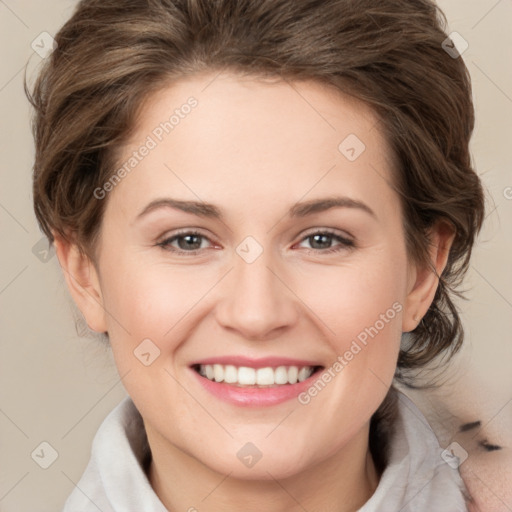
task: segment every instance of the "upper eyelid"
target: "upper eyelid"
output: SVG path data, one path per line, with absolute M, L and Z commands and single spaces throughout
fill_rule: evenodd
M 316 234 L 328 234 L 342 238 L 347 239 L 354 240 L 355 237 L 348 232 L 343 230 L 337 230 L 333 228 L 311 228 L 311 230 L 307 230 L 304 234 L 302 234 L 301 240 L 309 236 Z
M 297 243 L 303 242 L 306 239 L 316 234 L 326 234 L 339 239 L 354 243 L 355 239 L 349 232 L 339 232 L 333 228 L 311 228 L 311 229 L 302 234 Z M 164 236 L 156 245 L 162 245 L 167 242 L 174 241 L 178 238 L 190 235 L 194 235 L 199 236 L 208 240 L 214 244 L 216 243 L 211 237 L 201 232 L 200 229 L 192 228 L 181 230 L 168 236 Z M 194 253 L 192 252 L 202 250 L 200 249 L 195 249 L 190 251 L 183 251 L 184 252 Z M 175 249 L 178 251 L 182 251 L 181 249 Z

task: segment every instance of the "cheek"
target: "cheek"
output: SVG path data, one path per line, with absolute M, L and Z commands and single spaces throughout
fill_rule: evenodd
M 358 337 L 364 341 L 365 334 L 374 327 L 388 337 L 395 337 L 401 335 L 401 312 L 405 298 L 406 275 L 405 270 L 405 258 L 397 251 L 382 249 L 361 257 L 355 256 L 344 265 L 334 266 L 319 266 L 294 284 L 297 294 L 325 327 L 329 337 L 339 350 L 345 350 L 347 341 Z
M 313 313 L 312 318 L 317 318 L 316 325 L 322 325 L 323 332 L 335 355 L 329 369 L 336 392 L 332 394 L 333 401 L 343 396 L 345 401 L 351 404 L 352 410 L 376 408 L 385 395 L 395 373 L 402 332 L 402 313 L 405 296 L 405 259 L 400 252 L 380 250 L 365 258 L 354 259 L 352 264 L 341 267 L 326 267 L 304 282 L 299 293 Z
M 157 265 L 136 265 L 135 262 L 119 264 L 115 274 L 111 274 L 104 284 L 107 292 L 104 296 L 105 306 L 109 313 L 108 325 L 111 348 L 118 372 L 123 379 L 124 387 L 146 417 L 153 417 L 156 410 L 164 425 L 166 418 L 166 413 L 173 408 L 178 415 L 190 416 L 190 412 L 187 408 L 187 402 L 172 398 L 182 396 L 182 390 L 179 384 L 173 377 L 179 364 L 179 348 L 188 335 L 188 330 L 195 327 L 188 322 L 188 314 L 211 285 L 200 277 L 184 270 L 177 271 Z M 166 390 L 165 397 L 158 393 L 157 390 Z
M 180 338 L 179 334 L 186 325 L 186 315 L 206 292 L 208 288 L 207 282 L 198 280 L 190 269 L 171 270 L 160 265 L 139 265 L 135 262 L 127 261 L 119 264 L 115 272 L 110 274 L 104 281 L 104 305 L 107 312 L 109 334 L 113 351 L 118 363 L 126 367 L 133 363 L 133 352 L 143 340 L 150 339 L 162 353 L 172 352 Z

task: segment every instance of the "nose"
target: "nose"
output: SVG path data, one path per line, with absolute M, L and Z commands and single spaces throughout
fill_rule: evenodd
M 253 262 L 249 263 L 237 254 L 234 254 L 234 267 L 225 281 L 221 291 L 222 297 L 216 308 L 216 319 L 226 329 L 236 331 L 238 335 L 248 340 L 268 340 L 275 336 L 282 335 L 282 332 L 294 324 L 299 317 L 299 301 L 293 292 L 293 288 L 287 280 L 286 272 L 276 270 L 282 266 L 276 265 L 276 259 L 272 259 L 270 250 L 264 250 L 260 256 Z

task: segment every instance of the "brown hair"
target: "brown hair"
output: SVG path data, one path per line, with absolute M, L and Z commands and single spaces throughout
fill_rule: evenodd
M 463 340 L 463 328 L 450 294 L 463 295 L 455 290 L 467 269 L 474 241 L 484 219 L 484 198 L 481 183 L 472 167 L 468 145 L 475 122 L 469 74 L 461 57 L 454 58 L 444 50 L 446 17 L 431 0 L 224 0 L 82 0 L 69 20 L 56 35 L 57 48 L 45 62 L 31 93 L 24 87 L 36 113 L 33 125 L 36 148 L 33 189 L 35 214 L 43 232 L 53 241 L 52 229 L 65 238 L 72 237 L 82 250 L 93 256 L 106 201 L 96 199 L 92 192 L 107 181 L 116 169 L 116 149 L 128 138 L 145 99 L 158 89 L 169 85 L 175 79 L 201 71 L 231 70 L 250 75 L 294 80 L 311 79 L 330 85 L 367 103 L 375 112 L 393 153 L 396 178 L 393 186 L 401 197 L 408 254 L 416 262 L 429 265 L 427 229 L 441 219 L 454 226 L 455 238 L 432 305 L 399 354 L 396 380 L 407 383 L 407 372 L 422 367 L 442 353 L 455 354 Z M 395 400 L 392 390 L 371 421 L 371 442 L 377 466 L 383 469 L 385 450 L 378 447 Z

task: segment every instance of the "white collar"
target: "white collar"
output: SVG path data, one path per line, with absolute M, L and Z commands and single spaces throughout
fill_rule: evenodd
M 464 497 L 465 488 L 458 470 L 450 467 L 441 456 L 443 450 L 424 416 L 409 398 L 397 390 L 399 413 L 395 431 L 391 440 L 390 460 L 382 475 L 376 490 L 370 499 L 358 512 L 467 512 Z M 127 396 L 112 410 L 102 423 L 93 440 L 91 458 L 80 480 L 66 502 L 62 512 L 129 512 L 168 512 L 152 488 L 144 471 L 144 464 L 150 455 L 149 447 L 142 419 L 131 398 Z
M 391 441 L 390 459 L 382 475 L 377 488 L 373 495 L 358 512 L 467 512 L 464 496 L 466 490 L 458 470 L 451 467 L 441 456 L 443 450 L 425 417 L 413 402 L 404 394 L 397 390 L 399 415 Z

